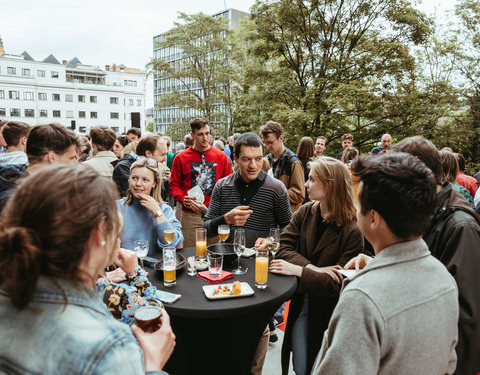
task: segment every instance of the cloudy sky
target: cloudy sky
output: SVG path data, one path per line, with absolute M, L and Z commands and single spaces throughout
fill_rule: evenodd
M 75 1 L 55 0 L 18 0 L 12 1 L 0 0 L 0 13 L 1 17 L 0 36 L 3 40 L 5 52 L 11 54 L 19 54 L 26 50 L 35 60 L 42 60 L 51 53 L 60 61 L 77 57 L 82 63 L 101 66 L 116 64 L 123 64 L 129 67 L 143 68 L 153 56 L 153 36 L 166 31 L 172 27 L 177 18 L 177 12 L 213 14 L 226 8 L 232 8 L 247 12 L 255 0 L 129 0 L 79 0 Z M 436 10 L 444 10 L 447 3 L 454 3 L 450 0 L 441 4 L 439 0 L 425 0 L 422 8 L 430 14 Z M 147 106 L 153 106 L 153 89 L 150 83 L 147 87 Z

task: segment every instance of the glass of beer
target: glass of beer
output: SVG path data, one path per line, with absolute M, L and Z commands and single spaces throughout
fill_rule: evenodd
M 197 228 L 196 231 L 196 254 L 197 260 L 206 260 L 206 248 L 207 230 L 204 228 Z
M 176 285 L 176 249 L 173 247 L 165 247 L 163 250 L 163 268 L 164 282 L 164 286 L 171 287 Z
M 255 286 L 260 289 L 264 289 L 267 287 L 268 273 L 269 259 L 268 254 L 268 250 L 257 250 L 256 258 L 255 263 Z
M 165 229 L 164 230 L 164 237 L 166 241 L 167 241 L 169 245 L 173 242 L 174 238 L 174 231 L 173 227 L 169 224 L 167 224 Z
M 144 332 L 151 333 L 157 331 L 161 326 L 161 319 L 163 304 L 159 301 L 154 300 L 150 300 L 145 302 L 145 304 L 138 305 L 135 309 L 134 318 L 136 325 L 141 328 Z
M 218 234 L 220 239 L 220 243 L 224 243 L 228 238 L 230 234 L 230 226 L 228 225 L 219 225 L 218 228 Z

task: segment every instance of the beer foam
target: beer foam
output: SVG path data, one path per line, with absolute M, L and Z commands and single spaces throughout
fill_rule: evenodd
M 161 313 L 160 309 L 156 307 L 147 307 L 149 306 L 141 308 L 140 309 L 136 311 L 134 316 L 136 320 L 138 320 L 147 321 L 156 319 L 160 317 Z

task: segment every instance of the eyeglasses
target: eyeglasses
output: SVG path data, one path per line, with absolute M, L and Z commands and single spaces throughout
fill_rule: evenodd
M 278 139 L 277 137 L 276 139 L 272 141 L 264 142 L 263 143 L 264 146 L 270 146 L 274 144 Z
M 158 161 L 152 158 L 148 158 L 144 156 L 137 156 L 136 160 L 139 161 L 145 160 L 147 164 L 153 167 L 158 167 Z

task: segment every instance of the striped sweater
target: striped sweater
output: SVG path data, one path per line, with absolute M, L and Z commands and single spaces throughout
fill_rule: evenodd
M 283 228 L 290 222 L 292 214 L 287 191 L 282 182 L 270 176 L 262 171 L 258 178 L 264 181 L 250 202 L 249 207 L 253 212 L 247 220 L 243 227 L 246 235 L 246 247 L 252 247 L 258 237 L 268 237 L 270 228 L 278 227 Z M 238 171 L 218 181 L 215 185 L 209 207 L 205 217 L 204 227 L 207 228 L 208 237 L 217 235 L 218 231 L 218 225 L 225 224 L 224 215 L 231 210 L 238 206 L 243 205 L 235 183 L 236 178 L 240 178 Z M 226 242 L 233 242 L 235 226 L 231 226 L 230 238 Z

